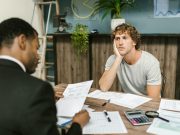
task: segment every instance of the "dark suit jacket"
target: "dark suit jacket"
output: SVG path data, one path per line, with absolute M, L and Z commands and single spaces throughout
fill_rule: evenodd
M 31 76 L 23 71 L 19 65 L 14 62 L 8 60 L 0 59 L 0 135 L 59 135 L 56 124 L 56 110 L 53 90 L 50 84 L 46 82 Z M 80 125 L 75 123 L 74 123 L 67 134 L 70 135 L 80 135 L 82 134 Z

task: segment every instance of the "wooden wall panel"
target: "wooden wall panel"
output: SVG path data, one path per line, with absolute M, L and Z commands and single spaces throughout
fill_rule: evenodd
M 75 53 L 75 51 L 71 45 L 71 40 L 69 35 L 65 35 L 58 38 L 54 37 L 56 41 L 56 50 L 55 54 L 57 59 L 56 60 L 56 65 L 57 75 L 55 75 L 57 79 L 56 80 L 56 84 L 61 83 L 74 83 L 78 82 L 85 81 L 89 80 L 89 54 L 87 54 L 87 56 L 78 57 Z
M 161 71 L 163 71 L 164 61 L 164 56 L 165 58 L 164 54 L 165 48 L 165 44 L 164 37 L 157 37 L 159 38 L 155 37 L 142 37 L 141 49 L 151 53 L 152 54 L 158 59 L 160 63 Z
M 179 54 L 180 50 L 180 46 L 179 48 L 180 44 L 180 37 L 178 37 L 177 40 L 178 44 L 177 42 L 178 49 L 176 50 L 178 50 L 177 57 L 176 73 L 176 81 L 175 90 L 176 88 L 175 93 L 175 97 L 176 99 L 180 99 L 180 52 Z
M 176 77 L 176 73 L 177 57 L 177 52 L 178 48 L 177 43 L 177 38 L 168 38 L 165 51 L 164 54 L 165 52 L 165 60 L 164 69 L 164 73 L 166 77 L 166 83 L 164 91 L 164 97 L 173 98 L 175 97 L 175 87 Z
M 92 39 L 92 45 L 91 43 L 92 49 L 92 79 L 94 80 L 94 84 L 93 87 L 99 88 L 99 83 L 98 83 L 100 78 L 102 75 L 104 71 L 106 62 L 109 56 L 113 54 L 113 49 L 111 41 L 111 37 L 109 35 L 105 35 L 103 36 L 97 36 L 92 38 L 91 41 Z M 113 91 L 121 91 L 121 89 L 118 84 L 118 80 L 116 77 L 115 83 L 114 81 L 113 85 L 110 90 Z
M 104 70 L 104 66 L 107 59 L 109 55 L 112 50 L 110 47 L 110 39 L 108 38 L 101 39 L 101 44 L 99 44 L 99 37 L 94 37 L 92 40 L 92 45 L 91 43 L 92 49 L 92 72 L 93 70 L 92 75 L 92 77 L 94 81 L 94 87 L 99 88 L 99 86 L 98 82 Z

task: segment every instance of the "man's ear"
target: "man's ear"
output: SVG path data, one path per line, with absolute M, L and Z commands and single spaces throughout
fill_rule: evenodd
M 26 49 L 26 45 L 27 39 L 25 35 L 23 34 L 22 34 L 18 36 L 18 44 L 20 49 L 25 50 Z

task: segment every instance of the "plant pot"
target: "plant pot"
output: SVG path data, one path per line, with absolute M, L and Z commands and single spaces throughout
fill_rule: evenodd
M 111 29 L 112 31 L 119 25 L 123 23 L 125 23 L 125 19 L 121 18 L 119 19 L 112 19 L 111 22 Z

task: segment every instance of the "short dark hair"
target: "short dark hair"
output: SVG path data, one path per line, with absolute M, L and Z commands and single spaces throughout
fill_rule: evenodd
M 13 42 L 15 37 L 19 36 L 19 35 L 23 34 L 29 39 L 34 39 L 36 35 L 38 35 L 37 31 L 27 22 L 19 18 L 10 18 L 6 20 L 4 20 L 4 21 L 0 23 L 0 45 L 1 47 L 3 43 L 4 44 L 11 45 Z
M 136 46 L 135 47 L 137 51 L 140 47 L 141 39 L 139 38 L 141 38 L 139 33 L 134 26 L 131 25 L 126 23 L 124 23 L 122 24 L 117 26 L 113 32 L 112 33 L 112 39 L 114 39 L 116 34 L 121 34 L 125 32 L 127 32 L 135 43 L 136 43 Z

